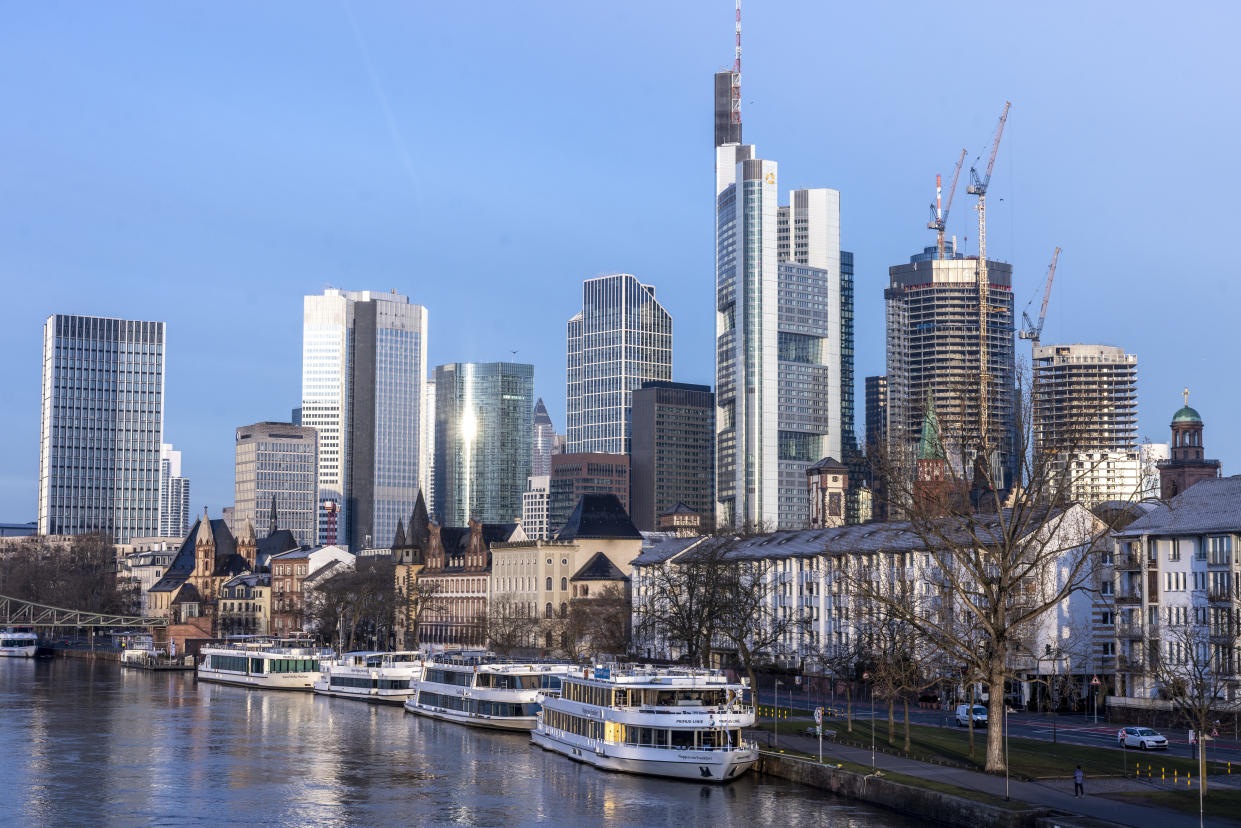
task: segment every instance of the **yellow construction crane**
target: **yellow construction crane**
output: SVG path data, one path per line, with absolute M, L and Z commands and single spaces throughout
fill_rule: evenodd
M 979 304 L 980 414 L 980 447 L 985 455 L 990 456 L 989 366 L 988 353 L 989 278 L 987 269 L 985 223 L 986 195 L 1007 117 L 1011 104 L 1006 102 L 997 128 L 985 174 L 980 178 L 976 169 L 972 166 L 970 172 L 972 182 L 967 189 L 967 193 L 978 196 L 979 250 L 977 269 L 977 279 Z
M 1027 313 L 1023 310 L 1023 327 L 1018 333 L 1018 338 L 1031 340 L 1033 349 L 1040 346 L 1041 332 L 1043 328 L 1054 277 L 1061 248 L 1057 247 L 1054 252 L 1052 261 L 1049 266 L 1045 282 L 1045 288 L 1037 323 L 1033 322 Z
M 942 203 L 941 176 L 937 174 L 936 201 L 931 207 L 931 218 L 927 225 L 928 229 L 936 230 L 937 236 L 938 259 L 944 259 L 945 249 L 944 239 L 946 222 L 952 204 L 963 163 L 967 151 L 963 148 L 955 169 L 946 205 Z

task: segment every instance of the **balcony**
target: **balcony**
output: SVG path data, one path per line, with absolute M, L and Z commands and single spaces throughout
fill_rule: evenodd
M 1207 594 L 1207 600 L 1211 603 L 1227 603 L 1231 601 L 1232 597 L 1230 591 L 1226 589 L 1210 589 Z
M 1116 556 L 1114 565 L 1117 570 L 1140 570 L 1142 566 L 1141 556 L 1130 553 L 1125 553 Z
M 1115 601 L 1117 605 L 1126 604 L 1140 604 L 1142 599 L 1142 594 L 1140 588 L 1123 592 L 1118 592 L 1115 597 Z
M 1117 658 L 1117 670 L 1123 672 L 1141 673 L 1145 671 L 1145 662 L 1139 657 L 1121 654 Z
M 1141 640 L 1145 634 L 1141 624 L 1131 623 L 1124 621 L 1116 621 L 1116 632 L 1119 637 L 1132 640 Z

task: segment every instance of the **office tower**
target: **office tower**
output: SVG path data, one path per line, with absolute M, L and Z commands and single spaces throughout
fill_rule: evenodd
M 181 465 L 181 452 L 174 450 L 172 444 L 161 444 L 160 453 L 160 478 L 159 501 L 160 517 L 159 536 L 182 538 L 187 534 L 190 518 L 190 480 L 182 476 Z
M 556 436 L 552 422 L 541 396 L 536 403 L 533 416 L 532 453 L 532 476 L 546 476 L 550 474 L 550 459 L 553 452 L 553 446 Z
M 331 527 L 337 543 L 358 550 L 393 537 L 397 522 L 412 512 L 421 476 L 421 423 L 426 372 L 427 311 L 401 294 L 327 289 L 322 296 L 305 296 L 302 370 L 302 424 L 318 432 L 318 482 L 322 529 Z
M 435 506 L 435 432 L 436 410 L 435 379 L 433 374 L 426 378 L 422 410 L 420 451 L 422 456 L 420 464 L 421 479 L 419 484 L 424 496 L 424 506 L 433 514 Z
M 527 488 L 523 494 L 522 517 L 522 528 L 529 540 L 542 540 L 551 537 L 548 523 L 549 507 L 549 475 L 532 475 L 527 480 Z
M 551 462 L 551 472 L 549 484 L 549 502 L 548 525 L 550 534 L 554 536 L 566 523 L 583 494 L 615 494 L 625 511 L 629 513 L 630 475 L 630 456 L 622 454 L 584 452 L 553 455 Z
M 257 539 L 264 539 L 277 528 L 291 531 L 299 545 L 312 546 L 317 544 L 318 515 L 317 504 L 317 436 L 313 428 L 278 422 L 261 422 L 236 429 L 235 460 L 235 496 L 233 522 L 240 532 L 248 521 L 253 524 Z
M 647 380 L 670 380 L 672 364 L 672 318 L 655 299 L 655 288 L 628 274 L 613 274 L 584 281 L 582 309 L 567 322 L 567 432 L 568 452 L 625 453 L 629 452 L 631 392 Z
M 886 376 L 870 376 L 865 378 L 865 448 L 868 456 L 878 448 L 886 445 L 887 426 L 888 386 Z
M 1113 346 L 1076 344 L 1063 346 L 1041 346 L 1033 348 L 1033 422 L 1035 447 L 1041 456 L 1054 456 L 1065 477 L 1068 498 L 1089 508 L 1108 500 L 1132 501 L 1142 489 L 1142 469 L 1137 437 L 1137 357 Z
M 714 514 L 714 475 L 715 397 L 708 386 L 671 382 L 646 382 L 632 396 L 633 426 L 630 490 L 631 494 L 630 516 L 641 531 L 655 531 L 658 517 L 682 503 L 705 519 Z
M 471 518 L 487 523 L 510 523 L 520 519 L 526 481 L 531 472 L 534 368 L 528 364 L 498 362 L 490 363 L 453 363 L 436 367 L 436 392 L 435 465 L 436 521 L 443 526 L 466 526 Z
M 888 451 L 891 462 L 911 466 L 920 439 L 928 391 L 932 396 L 948 458 L 956 474 L 972 480 L 977 450 L 981 443 L 979 299 L 976 277 L 977 259 L 963 257 L 935 259 L 919 254 L 908 263 L 891 267 L 889 288 L 885 290 L 887 331 Z M 989 468 L 997 489 L 1011 485 L 1016 459 L 1012 442 L 1015 425 L 1012 269 L 1007 263 L 988 260 L 988 335 L 985 345 L 988 367 L 988 424 Z
M 159 491 L 163 417 L 165 323 L 58 314 L 48 317 L 44 329 L 38 522 L 39 534 L 76 534 L 101 532 L 117 543 L 127 543 L 130 538 L 159 536 Z

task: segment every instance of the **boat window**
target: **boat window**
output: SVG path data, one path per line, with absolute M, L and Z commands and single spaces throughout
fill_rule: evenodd
M 690 749 L 696 747 L 696 743 L 695 738 L 698 731 L 688 730 L 670 730 L 671 746 L 676 749 Z

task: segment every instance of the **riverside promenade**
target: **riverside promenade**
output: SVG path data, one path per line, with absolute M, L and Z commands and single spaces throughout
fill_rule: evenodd
M 1085 782 L 1086 797 L 1074 798 L 1070 767 L 1065 769 L 1065 779 L 1026 781 L 1012 779 L 1007 782 L 1010 798 L 1057 811 L 1123 825 L 1140 826 L 1158 825 L 1162 828 L 1198 828 L 1198 815 L 1136 803 L 1128 803 L 1105 798 L 1098 794 L 1160 790 L 1168 790 L 1168 786 L 1115 777 L 1087 778 Z M 899 773 L 1001 797 L 1005 796 L 1005 777 L 964 769 L 933 764 L 876 751 L 874 755 L 875 766 L 881 771 Z M 823 739 L 823 762 L 845 761 L 870 767 L 872 754 L 868 749 L 836 744 L 831 739 Z M 816 757 L 819 747 L 819 739 L 798 735 L 780 734 L 779 747 Z M 1215 788 L 1241 789 L 1241 781 L 1233 777 L 1211 776 L 1208 783 Z M 1209 826 L 1241 826 L 1241 813 L 1236 820 L 1208 818 L 1201 824 Z M 764 745 L 769 734 L 756 730 L 751 735 Z

